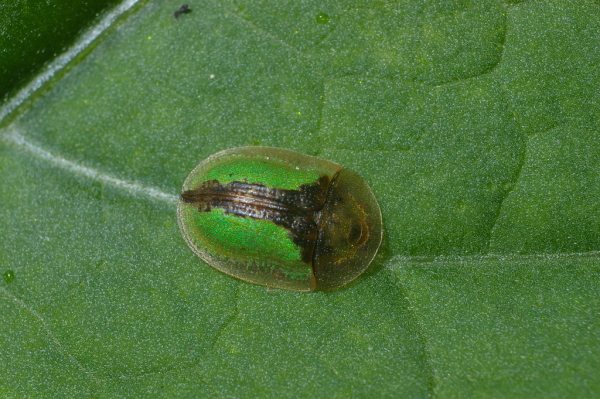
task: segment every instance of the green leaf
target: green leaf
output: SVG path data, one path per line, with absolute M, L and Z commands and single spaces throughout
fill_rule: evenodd
M 181 4 L 148 0 L 105 26 L 106 30 L 67 65 L 50 67 L 53 78 L 39 91 L 25 90 L 27 100 L 13 112 L 19 97 L 4 104 L 0 126 L 0 360 L 2 397 L 470 397 L 600 397 L 600 323 L 598 318 L 600 273 L 600 4 L 586 0 L 542 2 L 455 1 L 391 2 L 344 1 L 202 0 L 175 21 L 173 13 Z M 383 246 L 369 271 L 357 281 L 337 291 L 309 293 L 272 291 L 227 277 L 204 264 L 188 249 L 178 231 L 175 209 L 182 182 L 196 164 L 218 150 L 241 145 L 274 145 L 328 158 L 356 170 L 371 183 L 383 210 L 385 233 Z
M 0 49 L 0 99 L 4 99 L 30 78 L 34 73 L 39 72 L 44 64 L 54 58 L 73 42 L 78 33 L 93 22 L 100 12 L 116 4 L 118 0 L 96 0 L 92 2 L 81 0 L 60 0 L 31 2 L 16 0 L 4 0 L 0 6 Z

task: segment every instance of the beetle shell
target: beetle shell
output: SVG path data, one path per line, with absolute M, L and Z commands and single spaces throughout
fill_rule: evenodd
M 240 147 L 218 152 L 199 164 L 186 179 L 178 206 L 178 222 L 184 238 L 194 253 L 214 268 L 245 281 L 270 287 L 298 291 L 326 290 L 338 288 L 352 281 L 365 271 L 376 254 L 382 239 L 382 221 L 380 208 L 372 191 L 364 179 L 356 173 L 333 162 L 289 150 L 270 147 Z

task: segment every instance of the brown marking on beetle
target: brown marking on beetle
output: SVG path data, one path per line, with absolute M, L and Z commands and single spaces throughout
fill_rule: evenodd
M 270 188 L 263 185 L 238 181 L 234 181 L 223 185 L 217 180 L 206 181 L 196 188 L 182 193 L 180 198 L 183 202 L 197 204 L 199 212 L 208 212 L 215 208 L 223 209 L 225 213 L 257 219 L 266 219 L 289 230 L 294 243 L 302 248 L 302 260 L 307 263 L 312 263 L 314 250 L 318 236 L 320 211 L 325 205 L 331 180 L 326 176 L 321 176 L 316 183 L 301 185 L 298 190 L 293 190 Z

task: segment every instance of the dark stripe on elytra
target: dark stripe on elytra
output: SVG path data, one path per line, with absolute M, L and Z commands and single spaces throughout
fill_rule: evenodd
M 217 180 L 206 181 L 197 188 L 183 192 L 181 198 L 182 202 L 197 204 L 199 212 L 208 212 L 215 208 L 220 208 L 226 213 L 244 217 L 269 220 L 285 228 L 290 231 L 293 242 L 302 249 L 302 260 L 308 263 L 312 261 L 315 244 L 318 237 L 317 212 L 325 205 L 330 179 L 326 176 L 321 176 L 316 183 L 302 185 L 296 190 L 270 188 L 260 184 L 235 181 L 223 185 Z

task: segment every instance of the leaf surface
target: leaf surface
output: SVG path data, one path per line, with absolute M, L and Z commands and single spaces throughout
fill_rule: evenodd
M 600 251 L 600 68 L 600 5 L 591 1 L 520 2 L 476 1 L 374 2 L 348 1 L 203 0 L 174 20 L 177 3 L 148 1 L 128 12 L 0 125 L 0 279 L 1 397 L 482 397 L 592 397 L 600 395 L 599 255 Z M 369 271 L 357 281 L 337 291 L 309 293 L 272 291 L 227 277 L 202 263 L 187 247 L 178 231 L 175 210 L 183 179 L 202 160 L 218 150 L 245 145 L 272 145 L 331 159 L 357 171 L 372 185 L 383 211 L 385 234 L 382 247 Z

